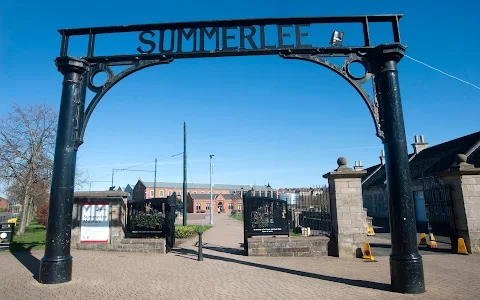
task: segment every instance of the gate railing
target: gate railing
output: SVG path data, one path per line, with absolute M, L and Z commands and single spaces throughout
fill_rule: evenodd
M 279 199 L 265 197 L 253 196 L 249 193 L 245 193 L 243 197 L 244 244 L 244 248 L 248 251 L 248 238 L 255 236 L 276 235 L 274 236 L 285 235 L 289 236 L 289 228 L 287 216 L 287 202 Z
M 318 236 L 319 235 L 330 235 L 332 230 L 332 224 L 329 192 L 328 188 L 324 188 L 319 191 L 314 191 L 314 193 L 300 195 L 296 203 L 289 204 L 289 214 L 290 228 L 292 228 L 295 233 L 301 233 L 301 227 L 310 228 L 310 235 Z
M 452 203 L 451 192 L 451 186 L 442 183 L 441 181 L 434 177 L 422 177 L 423 193 L 425 201 L 427 221 L 427 225 L 429 233 L 433 233 L 437 241 L 448 243 L 451 243 L 453 248 L 457 241 L 457 237 L 454 211 Z
M 164 237 L 166 240 L 166 247 L 168 252 L 174 247 L 175 241 L 175 225 L 176 195 L 174 192 L 172 195 L 166 198 L 154 198 L 131 202 L 127 204 L 128 211 L 126 237 L 129 238 L 147 238 Z

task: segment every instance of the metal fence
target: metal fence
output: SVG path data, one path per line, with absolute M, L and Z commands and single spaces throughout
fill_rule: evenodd
M 175 241 L 175 213 L 177 205 L 176 202 L 176 194 L 174 193 L 167 198 L 154 198 L 131 202 L 127 204 L 128 211 L 126 237 L 129 238 L 137 238 L 162 237 L 166 238 L 167 251 L 170 251 L 174 247 Z
M 330 235 L 332 228 L 330 203 L 329 190 L 328 188 L 321 188 L 323 189 L 310 192 L 301 193 L 296 203 L 291 203 L 288 208 L 289 212 L 290 229 L 291 227 L 295 233 L 301 233 L 301 227 L 310 228 L 310 235 L 316 236 L 321 235 Z

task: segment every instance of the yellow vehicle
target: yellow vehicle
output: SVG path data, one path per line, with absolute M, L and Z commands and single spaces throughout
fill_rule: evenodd
M 17 226 L 17 222 L 18 218 L 12 218 L 10 219 L 6 222 L 11 223 L 15 223 L 15 226 Z

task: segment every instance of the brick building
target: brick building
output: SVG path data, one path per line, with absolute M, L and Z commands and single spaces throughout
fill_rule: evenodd
M 9 207 L 9 201 L 7 199 L 0 197 L 0 209 L 5 209 L 6 211 Z
M 160 198 L 167 197 L 175 192 L 179 199 L 182 199 L 183 183 L 157 182 L 155 186 L 155 192 L 154 189 L 154 183 L 143 181 L 140 178 L 133 189 L 133 195 L 132 199 L 135 201 L 151 198 Z M 231 195 L 236 194 L 242 197 L 245 192 L 252 191 L 257 196 L 278 198 L 278 191 L 274 189 L 269 185 L 244 185 L 222 184 L 212 184 L 212 190 L 213 194 Z M 193 195 L 198 194 L 210 194 L 210 184 L 194 183 L 187 183 L 187 192 Z
M 238 194 L 213 194 L 212 197 L 213 213 L 232 213 L 233 211 L 238 212 L 242 211 L 242 197 Z M 210 213 L 210 194 L 190 194 L 189 192 L 187 200 L 187 209 L 188 213 Z

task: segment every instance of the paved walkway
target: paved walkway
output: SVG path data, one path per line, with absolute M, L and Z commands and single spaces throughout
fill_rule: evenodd
M 480 274 L 476 267 L 480 265 L 480 255 L 461 256 L 457 255 L 424 255 L 424 265 L 427 289 L 427 293 L 419 295 L 406 295 L 389 292 L 389 262 L 386 256 L 377 257 L 378 262 L 367 262 L 357 259 L 341 259 L 330 257 L 308 258 L 296 258 L 248 257 L 241 255 L 242 223 L 224 215 L 216 216 L 214 228 L 204 233 L 204 262 L 196 261 L 195 239 L 184 242 L 178 249 L 166 255 L 143 253 L 133 253 L 74 251 L 73 281 L 65 284 L 48 286 L 39 284 L 34 278 L 38 271 L 39 260 L 44 251 L 16 254 L 0 253 L 0 299 L 189 299 L 249 299 L 403 299 L 480 299 Z

